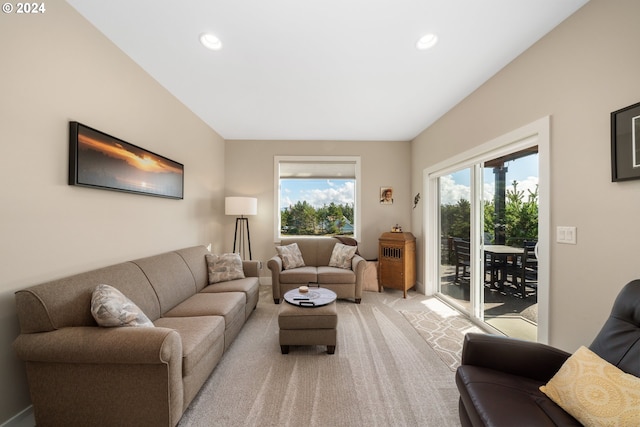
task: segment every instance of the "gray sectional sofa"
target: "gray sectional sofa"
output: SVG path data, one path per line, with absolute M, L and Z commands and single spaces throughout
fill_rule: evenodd
M 21 333 L 13 344 L 18 357 L 25 361 L 31 397 L 37 426 L 107 426 L 124 425 L 147 426 L 175 426 L 186 409 L 258 304 L 259 280 L 259 261 L 243 261 L 244 278 L 209 285 L 206 247 L 197 246 L 118 264 L 27 288 L 16 293 L 16 301 Z M 98 326 L 91 313 L 92 293 L 98 284 L 107 284 L 117 289 L 140 308 L 156 327 L 119 327 L 107 328 Z

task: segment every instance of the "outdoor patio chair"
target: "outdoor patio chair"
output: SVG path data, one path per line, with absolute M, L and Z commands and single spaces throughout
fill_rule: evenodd
M 494 254 L 490 252 L 485 252 L 485 274 L 488 274 L 488 278 L 485 277 L 485 287 L 501 289 L 505 279 L 504 274 L 504 270 L 506 266 L 506 257 L 503 255 Z
M 455 280 L 457 284 L 460 278 L 464 278 L 469 275 L 470 261 L 471 257 L 470 252 L 470 241 L 459 238 L 453 238 L 453 247 L 456 261 Z M 489 275 L 489 279 L 485 279 L 485 284 L 490 285 L 498 281 L 498 270 L 503 261 L 494 257 L 490 253 L 485 253 L 485 272 Z M 460 274 L 460 269 L 462 269 L 462 274 Z
M 454 282 L 458 283 L 459 279 L 463 278 L 469 274 L 470 262 L 470 242 L 459 238 L 453 238 L 453 244 L 456 262 L 455 273 L 455 278 Z M 462 273 L 460 276 L 460 269 L 462 269 Z
M 529 241 L 525 240 L 523 244 L 524 253 L 514 256 L 507 268 L 507 273 L 512 278 L 511 282 L 516 290 L 516 295 L 522 298 L 527 298 L 527 287 L 532 290 L 531 295 L 536 295 L 537 291 L 538 275 L 538 261 L 535 252 L 535 247 L 538 241 Z

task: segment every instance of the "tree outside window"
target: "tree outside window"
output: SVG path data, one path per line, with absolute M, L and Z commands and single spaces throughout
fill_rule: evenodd
M 355 198 L 354 187 L 354 180 L 311 180 L 297 179 L 293 180 L 281 179 L 280 184 L 281 191 L 280 230 L 281 235 L 354 235 L 354 202 Z

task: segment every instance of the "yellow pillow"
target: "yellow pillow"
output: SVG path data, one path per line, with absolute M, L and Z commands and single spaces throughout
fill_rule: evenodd
M 565 362 L 561 368 L 546 385 L 539 387 L 541 391 L 585 426 L 640 426 L 640 379 L 624 372 L 601 358 L 583 345 Z

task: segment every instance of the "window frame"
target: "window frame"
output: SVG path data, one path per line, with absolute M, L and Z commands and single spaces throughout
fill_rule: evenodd
M 273 226 L 274 230 L 274 242 L 279 243 L 282 237 L 280 233 L 281 216 L 280 205 L 280 163 L 287 163 L 303 162 L 314 163 L 329 163 L 333 162 L 338 163 L 353 163 L 355 175 L 354 214 L 354 231 L 353 238 L 359 241 L 361 226 L 361 207 L 360 203 L 361 185 L 361 156 L 274 156 L 274 222 Z

